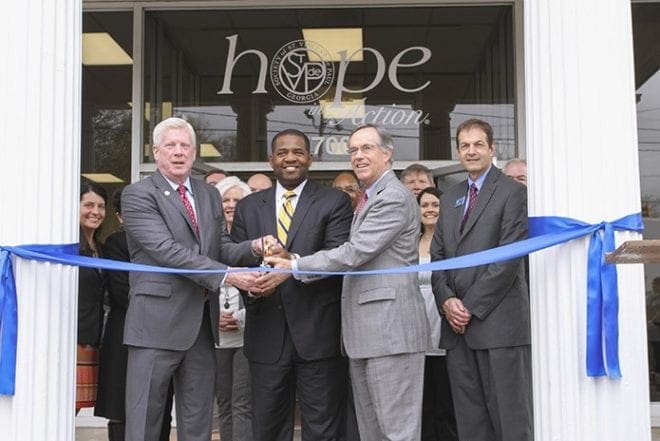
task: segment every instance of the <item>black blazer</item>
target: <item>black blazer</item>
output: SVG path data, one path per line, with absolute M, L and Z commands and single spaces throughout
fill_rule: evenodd
M 100 352 L 100 361 L 97 402 L 95 408 L 95 415 L 117 420 L 125 421 L 125 398 L 127 359 L 127 348 L 123 343 L 124 324 L 129 300 L 129 282 L 128 271 L 106 271 L 107 278 L 109 310 L 103 336 L 103 341 Z M 109 259 L 121 261 L 129 261 L 129 253 L 126 238 L 126 234 L 122 229 L 108 236 L 103 247 L 103 256 Z
M 248 360 L 264 363 L 272 363 L 278 360 L 282 351 L 285 329 L 288 328 L 298 354 L 305 360 L 314 360 L 335 356 L 341 354 L 340 339 L 341 320 L 340 311 L 342 277 L 328 277 L 305 285 L 292 277 L 279 286 L 274 294 L 268 297 L 253 299 L 246 297 L 246 324 L 244 338 L 244 349 Z M 286 247 L 290 252 L 305 256 L 322 249 L 331 249 L 343 244 L 348 238 L 353 214 L 349 197 L 343 192 L 316 184 L 308 179 L 298 200 L 288 236 Z M 276 216 L 275 187 L 247 196 L 238 203 L 231 233 L 233 240 L 238 241 L 257 238 L 266 234 L 276 235 Z
M 93 268 L 80 267 L 78 275 L 78 322 L 77 343 L 81 345 L 90 345 L 97 348 L 100 344 L 103 322 L 103 304 L 105 288 L 105 280 L 104 273 L 100 270 Z M 80 254 L 90 257 L 92 256 L 81 249 Z

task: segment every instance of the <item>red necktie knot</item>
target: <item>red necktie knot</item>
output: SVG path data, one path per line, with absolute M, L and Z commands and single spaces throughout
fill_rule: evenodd
M 361 198 L 359 200 L 358 204 L 356 208 L 356 215 L 359 214 L 366 204 L 368 199 L 368 197 L 366 192 L 365 190 L 362 194 Z

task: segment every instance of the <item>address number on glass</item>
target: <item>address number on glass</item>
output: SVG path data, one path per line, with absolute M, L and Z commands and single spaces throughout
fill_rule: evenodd
M 316 156 L 320 155 L 342 155 L 344 156 L 348 154 L 348 136 L 311 136 L 312 148 L 312 154 Z

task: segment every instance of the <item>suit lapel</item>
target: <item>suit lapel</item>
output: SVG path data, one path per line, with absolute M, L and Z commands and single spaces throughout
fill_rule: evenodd
M 392 179 L 396 179 L 396 177 L 391 170 L 387 170 L 382 177 L 372 192 L 365 205 L 359 214 L 355 214 L 352 222 L 351 231 L 354 231 L 356 227 L 360 224 L 362 220 L 379 194 L 384 190 Z
M 193 226 L 187 211 L 183 204 L 177 191 L 172 189 L 171 185 L 169 183 L 158 170 L 151 176 L 156 187 L 166 198 L 178 212 L 182 215 L 184 220 L 188 225 L 192 234 L 195 235 Z M 199 210 L 198 205 L 204 205 L 196 201 L 195 208 Z M 195 193 L 195 189 L 193 189 L 193 193 Z
M 468 218 L 460 237 L 463 238 L 471 229 L 475 224 L 481 215 L 491 199 L 497 187 L 497 179 L 500 173 L 498 169 L 493 166 L 486 177 L 477 197 L 477 200 Z M 459 223 L 459 230 L 460 228 L 460 221 Z
M 206 184 L 201 181 L 191 178 L 190 177 L 190 182 L 195 200 L 195 208 L 199 232 L 200 237 L 198 239 L 200 243 L 200 248 L 204 254 L 206 250 L 206 246 L 209 242 L 207 234 L 212 234 L 212 230 L 207 223 L 211 221 L 214 217 L 210 210 L 211 210 L 212 205 L 204 200 L 206 193 L 202 187 Z M 186 211 L 186 217 L 191 228 L 193 228 Z M 218 199 L 220 199 L 220 193 L 216 191 Z
M 317 191 L 316 184 L 309 180 L 308 180 L 303 189 L 302 193 L 301 193 L 297 202 L 293 217 L 287 237 L 287 241 L 286 248 L 288 249 L 298 231 L 303 224 L 306 216 L 315 200 Z
M 259 193 L 261 197 L 257 200 L 259 204 L 258 211 L 260 215 L 257 221 L 259 224 L 259 229 L 261 236 L 270 234 L 277 238 L 277 233 L 276 224 L 277 220 L 275 210 L 276 203 L 275 202 L 275 187 L 269 188 L 271 189 L 264 190 Z
M 467 191 L 467 180 L 459 185 L 459 189 L 462 189 L 462 192 L 455 194 L 453 199 L 453 210 L 452 214 L 453 218 L 453 230 L 456 243 L 461 239 L 461 233 L 460 228 L 464 214 L 465 206 L 468 202 Z M 458 203 L 461 201 L 462 199 L 462 203 Z

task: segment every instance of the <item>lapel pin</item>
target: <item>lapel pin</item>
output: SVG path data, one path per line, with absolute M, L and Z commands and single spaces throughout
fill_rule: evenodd
M 169 196 L 170 195 L 170 191 L 166 190 L 165 189 L 164 194 L 165 196 Z
M 463 196 L 455 201 L 455 206 L 453 207 L 459 207 L 463 205 L 465 201 L 465 196 Z

